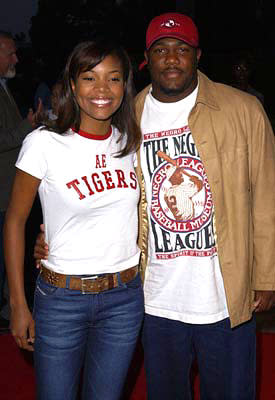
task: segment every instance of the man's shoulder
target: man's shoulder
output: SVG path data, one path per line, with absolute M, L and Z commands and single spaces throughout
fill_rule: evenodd
M 152 86 L 151 84 L 147 86 L 138 93 L 135 97 L 135 102 L 136 104 L 142 101 L 144 101 L 146 96 L 149 92 Z
M 135 105 L 136 115 L 138 123 L 140 123 L 141 117 L 143 111 L 145 99 L 150 90 L 151 86 L 152 85 L 148 85 L 136 95 L 135 100 Z
M 6 109 L 6 105 L 9 104 L 7 94 L 5 91 L 5 90 L 2 86 L 1 84 L 0 87 L 0 104 L 1 108 L 2 108 L 4 104 Z
M 215 84 L 216 88 L 216 89 L 221 95 L 222 96 L 229 96 L 229 97 L 233 96 L 234 100 L 238 100 L 248 102 L 255 100 L 255 96 L 252 95 L 239 89 L 238 89 L 227 84 L 216 82 L 212 82 Z
M 209 78 L 204 74 L 200 73 L 200 81 L 203 86 L 203 91 L 209 94 L 211 94 L 218 106 L 222 108 L 226 106 L 231 106 L 229 107 L 237 108 L 243 105 L 247 107 L 253 107 L 258 105 L 259 103 L 258 99 L 254 96 L 250 94 L 240 90 L 227 84 L 214 81 Z

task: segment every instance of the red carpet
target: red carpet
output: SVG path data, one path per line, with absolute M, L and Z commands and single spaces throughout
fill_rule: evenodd
M 11 335 L 2 335 L 0 338 L 0 360 L 1 364 L 0 373 L 0 400 L 35 400 L 34 379 L 34 375 L 32 363 L 32 355 L 27 352 L 20 351 L 17 347 Z M 275 400 L 275 334 L 267 333 L 258 333 L 257 368 L 257 400 Z M 146 395 L 145 378 L 142 363 L 142 352 L 140 346 L 135 355 L 129 374 L 127 382 L 126 392 L 124 400 L 146 400 Z M 195 382 L 195 396 L 194 400 L 199 400 L 198 390 L 199 380 L 196 375 Z

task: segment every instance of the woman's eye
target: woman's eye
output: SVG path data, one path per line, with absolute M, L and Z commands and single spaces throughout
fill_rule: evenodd
M 84 77 L 83 80 L 88 81 L 92 81 L 95 79 L 92 77 Z
M 121 80 L 121 78 L 115 77 L 114 77 L 110 79 L 113 81 L 118 82 L 122 81 Z

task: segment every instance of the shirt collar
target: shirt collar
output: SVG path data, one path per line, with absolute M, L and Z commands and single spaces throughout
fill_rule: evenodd
M 6 91 L 7 88 L 6 79 L 4 78 L 0 78 L 0 83 Z

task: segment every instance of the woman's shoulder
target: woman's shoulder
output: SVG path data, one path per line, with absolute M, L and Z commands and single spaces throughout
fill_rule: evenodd
M 34 130 L 26 136 L 25 141 L 29 142 L 30 143 L 38 143 L 44 146 L 48 145 L 49 144 L 59 138 L 62 142 L 62 138 L 69 135 L 71 133 L 69 131 L 63 134 L 60 134 L 56 132 L 52 131 L 43 126 L 40 127 Z
M 35 140 L 42 137 L 42 135 L 44 136 L 48 136 L 51 132 L 44 126 L 40 126 L 29 133 L 26 137 L 27 138 L 34 140 Z

